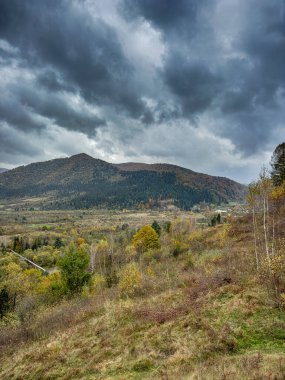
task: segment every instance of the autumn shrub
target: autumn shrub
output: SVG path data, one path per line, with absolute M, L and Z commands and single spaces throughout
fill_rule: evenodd
M 184 270 L 186 270 L 193 269 L 194 267 L 195 260 L 194 257 L 193 253 L 190 251 L 188 251 L 185 257 L 184 266 L 183 265 Z
M 153 261 L 160 261 L 161 259 L 162 254 L 161 250 L 157 249 L 155 250 L 149 250 L 144 253 L 143 252 L 142 258 L 144 263 L 147 264 L 151 263 Z
M 195 230 L 190 235 L 188 239 L 189 245 L 191 250 L 198 252 L 202 250 L 203 250 L 204 246 L 204 241 L 203 241 L 205 238 L 203 231 Z
M 176 257 L 183 253 L 187 252 L 189 248 L 189 245 L 181 242 L 180 240 L 176 239 L 176 240 L 172 242 L 171 252 L 170 252 L 172 256 Z
M 42 278 L 36 289 L 37 293 L 42 299 L 43 302 L 47 304 L 51 304 L 58 301 L 59 300 L 65 296 L 66 290 L 65 285 L 59 272 L 55 272 L 53 273 L 52 273 L 47 276 L 42 276 Z
M 99 274 L 94 274 L 91 279 L 90 282 L 90 290 L 91 294 L 97 294 L 101 292 L 107 286 L 105 277 L 103 275 Z
M 259 277 L 263 284 L 265 283 L 269 292 L 277 306 L 283 305 L 283 298 L 282 294 L 284 294 L 285 290 L 285 263 L 284 256 L 279 254 L 274 255 L 269 257 L 265 257 L 262 261 L 259 271 Z
M 137 263 L 133 262 L 132 262 L 128 264 L 121 270 L 119 277 L 119 282 L 118 286 L 120 290 L 123 295 L 132 296 L 136 294 L 140 288 L 142 283 L 142 276 L 141 272 Z

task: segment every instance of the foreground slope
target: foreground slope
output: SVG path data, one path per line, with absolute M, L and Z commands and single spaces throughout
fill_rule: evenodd
M 47 201 L 43 203 L 45 207 L 54 208 L 75 208 L 95 206 L 111 208 L 132 208 L 149 205 L 158 207 L 165 200 L 181 208 L 187 209 L 200 202 L 204 201 L 214 203 L 242 200 L 245 192 L 245 186 L 224 177 L 217 177 L 198 173 L 178 166 L 166 164 L 121 164 L 117 165 L 93 158 L 85 154 L 80 154 L 67 158 L 57 159 L 45 162 L 41 162 L 19 167 L 4 173 L 0 173 L 0 198 L 45 196 Z
M 233 227 L 221 226 L 190 235 L 188 241 L 194 256 L 190 267 L 187 252 L 174 258 L 167 254 L 158 260 L 154 258 L 146 269 L 144 286 L 138 294 L 130 298 L 121 296 L 116 288 L 98 290 L 89 298 L 67 301 L 51 307 L 19 327 L 0 334 L 0 377 L 6 379 L 159 379 L 203 379 L 208 380 L 273 379 L 280 380 L 285 378 L 284 330 L 285 320 L 284 310 L 275 307 L 265 287 L 254 274 L 254 256 L 251 251 L 253 243 L 248 220 L 234 222 Z

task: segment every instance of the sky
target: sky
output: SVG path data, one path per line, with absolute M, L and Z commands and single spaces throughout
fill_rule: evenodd
M 28 163 L 73 155 L 82 152 L 109 162 L 160 162 L 176 164 L 199 172 L 228 177 L 247 184 L 257 177 L 263 164 L 268 164 L 273 151 L 277 145 L 285 140 L 285 0 L 0 0 L 0 167 L 10 168 Z

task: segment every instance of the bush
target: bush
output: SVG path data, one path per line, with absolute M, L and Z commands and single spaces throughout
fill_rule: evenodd
M 175 257 L 176 257 L 185 252 L 188 250 L 189 246 L 180 242 L 179 240 L 176 240 L 173 248 L 171 251 L 171 254 Z
M 91 279 L 90 284 L 90 289 L 91 293 L 97 294 L 98 293 L 103 290 L 107 286 L 105 277 L 103 275 L 99 274 L 95 274 Z
M 133 366 L 133 370 L 137 372 L 142 372 L 150 370 L 153 366 L 153 365 L 152 361 L 146 358 L 145 359 L 141 359 L 134 364 Z
M 121 272 L 120 275 L 119 284 L 119 288 L 123 295 L 133 296 L 141 286 L 142 284 L 142 276 L 137 263 L 133 262 L 124 267 Z
M 184 267 L 185 270 L 192 269 L 194 266 L 194 257 L 192 252 L 190 251 L 187 252 L 187 253 L 185 262 Z

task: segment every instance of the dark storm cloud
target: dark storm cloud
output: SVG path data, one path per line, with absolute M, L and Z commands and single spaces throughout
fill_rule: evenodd
M 82 131 L 90 136 L 94 136 L 97 127 L 107 125 L 105 120 L 87 111 L 79 111 L 74 109 L 62 95 L 50 92 L 47 97 L 47 94 L 33 87 L 33 85 L 14 84 L 7 87 L 0 100 L 0 120 L 22 131 L 38 130 L 46 128 L 47 122 L 42 117 L 48 118 L 52 122 L 69 130 L 78 131 Z M 42 116 L 39 119 L 38 115 Z
M 148 115 L 149 111 L 132 85 L 131 79 L 133 69 L 123 54 L 115 33 L 108 25 L 101 20 L 93 21 L 84 9 L 75 8 L 70 1 L 52 1 L 32 0 L 24 2 L 20 0 L 3 0 L 0 4 L 0 35 L 13 45 L 20 49 L 22 57 L 26 59 L 28 66 L 39 67 L 43 65 L 50 65 L 60 72 L 62 81 L 77 87 L 81 94 L 88 102 L 112 106 L 125 111 L 132 117 L 149 119 Z M 65 86 L 64 82 L 60 83 L 55 79 L 50 77 L 44 81 L 47 86 L 55 86 L 53 90 L 58 90 L 58 86 Z M 38 79 L 43 83 L 43 77 Z
M 247 2 L 241 5 L 240 9 L 242 24 L 238 29 L 232 42 L 232 51 L 237 57 L 223 57 L 224 52 L 217 41 L 215 27 L 210 16 L 221 2 L 179 0 L 171 2 L 160 0 L 124 0 L 124 10 L 127 15 L 144 18 L 161 31 L 168 46 L 168 52 L 165 57 L 165 63 L 162 73 L 163 80 L 179 104 L 183 115 L 190 119 L 204 112 L 212 112 L 214 117 L 224 119 L 216 129 L 216 133 L 229 138 L 242 153 L 249 154 L 264 149 L 275 128 L 280 127 L 284 113 L 280 107 L 280 96 L 284 95 L 285 55 L 285 30 L 284 1 L 269 1 L 264 0 Z M 235 21 L 234 15 L 227 14 L 226 16 L 233 19 L 233 28 Z M 227 20 L 220 18 L 219 23 L 223 24 Z M 275 109 L 275 115 L 270 112 Z
M 24 104 L 21 104 L 19 100 L 14 96 L 7 93 L 2 93 L 0 100 L 0 121 L 5 122 L 12 126 L 19 128 L 19 129 L 29 131 L 27 130 L 33 129 L 44 128 L 45 124 L 35 119 L 32 113 L 31 114 L 31 109 Z
M 236 43 L 236 48 L 246 56 L 251 66 L 244 65 L 243 61 L 237 62 L 231 70 L 231 62 L 228 63 L 227 75 L 228 83 L 222 99 L 221 109 L 224 115 L 229 115 L 232 119 L 234 128 L 230 130 L 225 128 L 223 133 L 235 140 L 238 148 L 248 153 L 265 147 L 274 129 L 284 122 L 285 115 L 284 106 L 285 76 L 285 9 L 281 1 L 270 2 L 262 1 L 249 3 L 250 16 L 253 22 L 249 19 L 244 28 L 239 39 Z
M 208 68 L 202 64 L 188 63 L 183 57 L 175 55 L 168 59 L 164 71 L 164 80 L 171 90 L 179 99 L 182 106 L 183 114 L 186 116 L 190 117 L 209 108 L 217 95 L 217 94 L 222 87 L 222 78 L 216 75 Z
M 125 15 L 129 18 L 136 16 L 141 16 L 151 22 L 155 27 L 168 33 L 174 31 L 186 36 L 194 32 L 193 31 L 199 10 L 206 2 L 205 0 L 177 0 L 173 1 L 157 0 L 125 0 L 123 8 Z
M 35 91 L 34 89 L 24 86 L 15 86 L 12 92 L 16 94 L 21 104 L 25 104 L 27 108 L 35 113 L 50 119 L 58 125 L 70 130 L 79 131 L 83 131 L 88 135 L 93 137 L 97 127 L 106 125 L 106 121 L 99 117 L 85 110 L 80 112 L 74 109 L 63 96 L 57 93 L 51 93 L 47 97 L 45 92 Z M 51 84 L 49 81 L 49 86 L 53 86 L 54 91 L 59 91 L 56 87 L 56 83 Z M 57 84 L 61 90 L 61 86 L 58 82 Z
M 69 91 L 71 92 L 76 90 L 68 83 L 63 80 L 59 74 L 52 70 L 47 69 L 46 71 L 38 75 L 36 79 L 37 83 L 37 84 L 46 89 L 49 91 L 55 92 L 62 91 Z
M 41 149 L 34 144 L 13 128 L 9 127 L 4 124 L 0 124 L 0 144 L 1 160 L 11 163 L 17 164 L 20 157 L 24 156 L 29 157 L 34 157 L 40 154 Z

